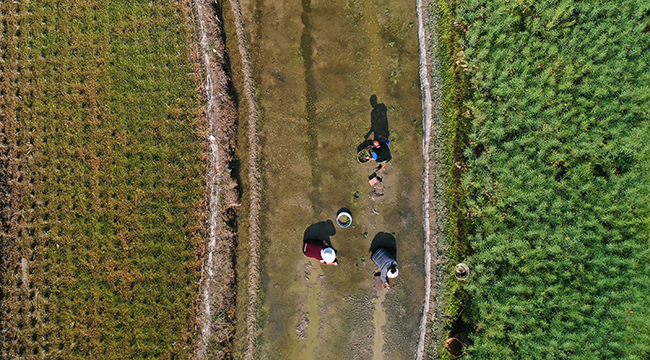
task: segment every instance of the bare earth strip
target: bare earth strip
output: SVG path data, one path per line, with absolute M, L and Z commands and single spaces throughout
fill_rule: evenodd
M 195 351 L 195 359 L 222 358 L 226 357 L 233 334 L 231 324 L 234 306 L 233 283 L 234 279 L 233 258 L 234 234 L 227 226 L 238 203 L 234 183 L 228 165 L 232 158 L 236 128 L 236 110 L 233 102 L 227 91 L 229 79 L 224 68 L 225 51 L 221 26 L 211 7 L 202 0 L 195 0 L 194 4 L 200 35 L 200 57 L 205 73 L 205 91 L 207 99 L 206 115 L 208 123 L 207 139 L 209 143 L 209 167 L 206 179 L 206 192 L 209 210 L 207 240 L 202 267 L 198 302 L 197 321 L 200 331 Z
M 250 248 L 249 271 L 249 281 L 248 288 L 249 300 L 246 324 L 247 330 L 247 344 L 245 354 L 245 359 L 253 359 L 255 352 L 255 341 L 257 337 L 257 309 L 259 280 L 260 282 L 259 263 L 260 229 L 259 220 L 261 189 L 258 161 L 258 133 L 257 126 L 259 114 L 255 93 L 251 63 L 240 4 L 238 0 L 229 0 L 233 12 L 240 54 L 242 61 L 242 70 L 244 78 L 244 92 L 249 105 L 248 120 L 249 170 L 248 174 L 250 190 L 249 219 L 249 244 Z

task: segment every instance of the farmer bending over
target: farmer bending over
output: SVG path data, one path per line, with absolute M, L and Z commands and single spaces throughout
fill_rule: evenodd
M 333 248 L 327 245 L 327 243 L 323 240 L 311 239 L 305 241 L 303 248 L 303 253 L 308 257 L 313 258 L 319 261 L 324 264 L 337 266 L 338 262 L 336 259 L 336 254 Z
M 390 141 L 386 139 L 382 141 L 376 140 L 373 141 L 372 150 L 371 155 L 367 158 L 368 160 L 371 158 L 377 162 L 378 164 L 382 164 L 384 167 L 392 158 L 389 147 Z
M 372 261 L 380 268 L 380 275 L 381 281 L 385 284 L 387 289 L 390 289 L 388 278 L 394 278 L 398 276 L 397 262 L 394 256 L 389 253 L 385 248 L 379 247 L 371 256 Z

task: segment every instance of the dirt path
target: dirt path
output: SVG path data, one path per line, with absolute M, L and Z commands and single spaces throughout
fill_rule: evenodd
M 243 78 L 244 82 L 243 89 L 248 105 L 248 158 L 249 166 L 248 171 L 249 201 L 248 210 L 249 214 L 248 225 L 248 240 L 250 248 L 248 274 L 248 294 L 249 298 L 246 322 L 246 332 L 247 344 L 243 359 L 252 360 L 255 354 L 255 344 L 257 337 L 258 292 L 260 280 L 259 260 L 260 256 L 260 223 L 259 219 L 261 194 L 261 181 L 258 163 L 259 142 L 258 127 L 259 111 L 255 91 L 252 68 L 243 18 L 239 0 L 230 0 L 230 5 L 233 13 L 239 52 L 241 59 Z

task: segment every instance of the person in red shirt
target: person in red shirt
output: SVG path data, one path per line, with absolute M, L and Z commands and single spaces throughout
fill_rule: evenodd
M 336 254 L 334 249 L 328 245 L 325 241 L 316 239 L 309 239 L 304 242 L 303 253 L 308 257 L 313 258 L 319 261 L 324 264 L 337 266 L 338 262 L 336 258 Z

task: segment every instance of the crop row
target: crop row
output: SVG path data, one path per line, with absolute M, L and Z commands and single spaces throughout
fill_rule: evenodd
M 465 103 L 455 105 L 455 111 L 471 122 L 464 149 L 462 184 L 466 195 L 465 210 L 471 232 L 467 239 L 472 251 L 463 255 L 473 270 L 468 283 L 451 296 L 461 296 L 464 308 L 447 309 L 454 318 L 462 312 L 463 321 L 472 324 L 469 354 L 476 358 L 646 358 L 650 353 L 649 298 L 650 270 L 648 262 L 650 131 L 648 119 L 650 27 L 650 5 L 639 0 L 614 3 L 559 1 L 526 2 L 474 0 L 457 4 L 453 25 L 460 36 L 452 62 L 468 80 L 469 94 L 463 95 Z
M 198 280 L 197 255 L 202 236 L 205 161 L 202 140 L 203 124 L 198 122 L 197 69 L 191 54 L 193 26 L 187 4 L 172 1 L 112 3 L 81 1 L 68 8 L 55 1 L 21 3 L 3 1 L 0 51 L 0 163 L 3 167 L 2 192 L 2 325 L 1 356 L 8 358 L 137 358 L 141 357 L 186 358 L 190 354 L 196 314 L 194 308 Z

